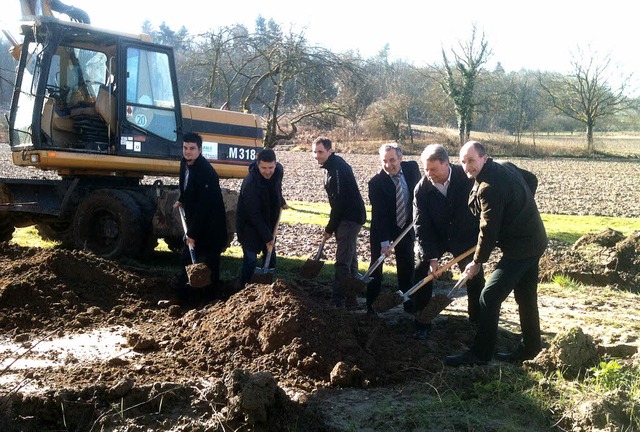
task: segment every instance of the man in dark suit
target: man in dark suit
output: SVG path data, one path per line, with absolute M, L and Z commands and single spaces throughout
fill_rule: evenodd
M 370 238 L 371 258 L 372 265 L 383 253 L 387 256 L 391 255 L 390 245 L 412 221 L 412 213 L 413 191 L 421 176 L 418 164 L 414 161 L 403 161 L 401 146 L 395 142 L 381 145 L 379 152 L 382 169 L 368 181 L 368 192 L 372 210 Z M 414 243 L 415 235 L 413 229 L 409 231 L 395 247 L 394 251 L 396 258 L 398 286 L 403 291 L 409 289 L 413 283 L 414 269 Z M 367 286 L 367 309 L 369 314 L 375 314 L 372 305 L 380 292 L 383 272 L 381 264 L 372 274 L 373 279 Z
M 182 250 L 181 261 L 183 268 L 178 281 L 178 297 L 182 300 L 188 299 L 188 277 L 183 267 L 192 263 L 188 246 L 194 247 L 197 260 L 206 264 L 211 271 L 211 284 L 204 288 L 206 297 L 210 299 L 217 294 L 219 287 L 220 265 L 220 256 L 227 246 L 227 234 L 225 209 L 217 172 L 202 154 L 202 139 L 200 135 L 193 133 L 186 133 L 183 139 L 183 156 L 180 166 L 179 182 L 180 196 L 174 207 L 184 207 L 187 230 L 185 238 L 185 244 Z
M 439 260 L 446 251 L 458 256 L 476 244 L 479 230 L 477 217 L 473 215 L 468 206 L 468 197 L 474 182 L 473 179 L 468 178 L 461 166 L 450 163 L 446 149 L 441 144 L 430 144 L 424 150 L 421 159 L 425 174 L 415 190 L 414 209 L 415 226 L 418 248 L 418 257 L 416 269 L 416 280 L 421 279 L 437 270 Z M 477 276 L 467 282 L 469 320 L 473 322 L 477 321 L 478 315 L 480 293 L 484 285 L 484 275 L 481 267 Z M 416 311 L 421 311 L 429 302 L 432 296 L 434 282 L 430 281 L 412 296 Z M 468 256 L 457 264 L 463 270 L 472 258 Z M 430 323 L 424 323 L 429 327 Z
M 497 360 L 518 361 L 534 358 L 541 349 L 541 334 L 537 301 L 537 292 L 539 261 L 547 246 L 546 231 L 534 199 L 535 182 L 532 174 L 519 169 L 512 164 L 501 164 L 488 157 L 483 146 L 475 141 L 470 141 L 460 149 L 460 160 L 467 175 L 475 180 L 469 199 L 469 208 L 480 217 L 480 230 L 473 261 L 466 266 L 465 273 L 472 278 L 476 276 L 482 264 L 488 260 L 491 253 L 497 245 L 503 254 L 481 292 L 477 332 L 471 349 L 458 355 L 447 357 L 446 364 L 451 365 L 484 364 L 491 360 L 496 343 L 501 304 L 513 290 L 518 305 L 522 335 L 522 342 L 514 352 L 496 354 Z

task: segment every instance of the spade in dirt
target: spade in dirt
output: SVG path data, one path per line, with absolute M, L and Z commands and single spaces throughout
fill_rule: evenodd
M 344 291 L 346 295 L 356 295 L 364 293 L 367 285 L 373 278 L 371 276 L 376 269 L 383 263 L 387 256 L 386 254 L 381 254 L 379 258 L 371 265 L 364 275 L 355 276 L 351 275 L 345 280 Z M 389 246 L 389 251 L 391 251 L 413 227 L 415 222 L 410 223 Z
M 314 258 L 312 260 L 311 258 L 306 261 L 301 268 L 300 271 L 301 276 L 307 279 L 311 279 L 316 277 L 320 272 L 323 266 L 324 261 L 320 260 L 326 241 L 323 236 L 322 241 Z
M 194 288 L 202 288 L 210 284 L 211 284 L 211 272 L 207 265 L 203 263 L 197 263 L 196 258 L 195 251 L 192 245 L 189 245 L 189 251 L 192 263 L 192 264 L 185 266 L 185 268 L 188 278 L 189 285 Z M 188 229 L 187 228 L 186 220 L 184 210 L 182 207 L 178 207 L 185 236 L 186 239 Z
M 417 321 L 424 324 L 428 324 L 442 312 L 446 307 L 452 303 L 454 293 L 468 280 L 468 276 L 464 275 L 454 286 L 447 295 L 441 294 L 436 295 L 431 298 L 427 306 L 418 313 L 416 317 Z
M 267 284 L 271 284 L 273 280 L 275 269 L 269 267 L 270 262 L 272 257 L 273 247 L 268 247 L 266 255 L 264 261 L 263 267 L 256 267 L 256 268 L 249 282 L 250 283 Z M 277 221 L 273 231 L 273 244 L 275 245 L 276 236 L 279 224 L 282 211 L 281 210 Z
M 441 275 L 455 264 L 472 254 L 475 250 L 475 246 L 474 246 L 435 271 L 419 281 L 405 293 L 399 290 L 394 292 L 389 290 L 383 291 L 374 302 L 372 306 L 376 312 L 385 312 L 411 299 L 409 297 L 428 282 Z

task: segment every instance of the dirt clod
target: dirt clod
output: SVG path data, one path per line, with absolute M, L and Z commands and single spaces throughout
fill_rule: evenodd
M 548 373 L 554 370 L 559 370 L 566 378 L 575 378 L 581 375 L 588 369 L 597 365 L 600 359 L 594 339 L 589 335 L 584 333 L 580 327 L 574 327 L 566 332 L 558 335 L 554 338 L 549 348 L 542 351 L 535 359 L 525 362 L 525 366 L 534 369 L 542 370 Z
M 211 272 L 207 265 L 203 263 L 197 263 L 186 266 L 187 277 L 188 276 L 189 285 L 194 288 L 203 288 L 211 283 Z

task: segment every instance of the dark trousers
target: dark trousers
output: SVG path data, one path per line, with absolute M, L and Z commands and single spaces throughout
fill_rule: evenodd
M 468 314 L 470 320 L 476 322 L 479 316 L 480 302 L 480 295 L 485 283 L 484 271 L 481 266 L 479 273 L 473 278 L 466 282 L 468 302 Z M 411 302 L 404 303 L 406 312 L 418 312 L 425 308 L 432 297 L 433 289 L 433 281 L 430 281 L 411 296 Z M 416 264 L 415 277 L 416 283 L 425 277 L 429 275 L 430 264 L 430 260 L 419 260 Z M 457 265 L 460 271 L 464 271 L 465 267 L 472 261 L 473 257 L 469 256 L 459 261 Z
M 256 269 L 258 260 L 257 256 L 259 252 L 253 251 L 243 247 L 243 257 L 240 275 L 240 288 L 243 288 L 251 279 Z M 276 262 L 276 249 L 274 245 L 268 266 L 269 269 L 275 268 Z M 264 269 L 267 252 L 266 246 L 262 251 L 262 266 Z
M 361 229 L 361 225 L 355 222 L 344 220 L 338 224 L 335 234 L 336 241 L 335 278 L 333 288 L 333 299 L 337 306 L 343 305 L 345 300 L 344 291 L 344 284 L 350 275 L 357 276 L 358 271 L 357 248 L 357 241 L 358 235 Z
M 415 263 L 414 242 L 408 232 L 394 248 L 394 253 L 396 261 L 398 288 L 405 293 L 413 284 Z M 372 305 L 380 293 L 381 289 L 383 274 L 383 264 L 380 264 L 375 271 L 371 274 L 373 280 L 367 286 L 366 300 L 368 309 L 372 309 Z M 381 247 L 380 242 L 376 241 L 371 243 L 371 266 L 381 256 Z M 396 237 L 401 233 L 401 229 L 397 228 L 393 235 Z
M 220 277 L 220 258 L 221 252 L 209 250 L 199 250 L 196 246 L 196 262 L 205 263 L 211 272 L 211 284 L 202 288 L 205 298 L 209 299 L 213 298 L 219 289 Z M 180 300 L 188 300 L 191 288 L 188 284 L 188 276 L 185 267 L 193 263 L 191 257 L 189 249 L 186 244 L 182 247 L 180 262 L 182 266 L 181 272 L 178 277 L 177 290 L 177 295 Z
M 541 348 L 541 334 L 537 301 L 537 291 L 540 255 L 532 258 L 520 259 L 512 259 L 502 258 L 488 280 L 480 296 L 480 310 L 477 333 L 475 339 L 473 349 L 479 358 L 489 360 L 493 355 L 496 343 L 500 309 L 502 303 L 513 290 L 518 307 L 522 334 L 522 342 L 524 346 L 525 353 L 538 353 Z

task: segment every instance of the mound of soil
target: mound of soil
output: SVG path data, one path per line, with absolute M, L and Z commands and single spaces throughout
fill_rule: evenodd
M 570 249 L 563 246 L 553 241 L 540 261 L 541 280 L 552 280 L 554 276 L 560 274 L 568 277 L 579 283 L 597 286 L 614 286 L 635 291 L 640 290 L 640 231 L 635 231 L 626 237 L 621 233 L 612 229 L 607 229 L 602 232 L 587 234 L 578 239 Z
M 367 316 L 363 309 L 355 313 L 333 307 L 330 302 L 331 288 L 308 280 L 289 281 L 277 280 L 272 284 L 252 284 L 224 301 L 188 308 L 163 300 L 170 296 L 172 281 L 165 276 L 123 266 L 80 251 L 26 248 L 4 243 L 0 253 L 0 327 L 4 330 L 5 342 L 19 343 L 20 349 L 2 351 L 3 359 L 15 358 L 19 351 L 27 358 L 38 344 L 65 336 L 124 328 L 122 345 L 105 358 L 85 359 L 62 350 L 46 353 L 47 359 L 55 364 L 41 368 L 19 369 L 7 368 L 2 374 L 31 389 L 24 393 L 13 390 L 0 394 L 0 403 L 8 418 L 23 418 L 14 426 L 21 430 L 37 430 L 68 424 L 81 428 L 96 423 L 107 427 L 112 404 L 122 401 L 151 410 L 158 408 L 158 392 L 189 395 L 188 401 L 201 391 L 208 394 L 204 405 L 224 408 L 224 421 L 239 420 L 253 424 L 274 423 L 272 418 L 285 415 L 290 397 L 337 385 L 363 387 L 398 382 L 442 369 L 441 354 L 433 352 L 411 340 L 407 322 L 387 323 L 384 319 Z M 61 404 L 75 404 L 79 401 L 90 405 L 80 417 L 58 415 Z
M 91 254 L 81 251 L 27 248 L 3 242 L 0 257 L 0 327 L 5 335 L 15 335 L 22 333 L 50 332 L 56 330 L 85 329 L 91 326 L 109 324 L 129 324 L 133 318 L 144 319 L 145 309 L 154 302 L 155 295 L 166 295 L 168 284 L 158 277 L 128 270 L 112 262 L 98 258 Z
M 590 335 L 584 333 L 580 327 L 574 327 L 566 332 L 556 336 L 551 343 L 550 347 L 541 351 L 535 359 L 525 362 L 525 366 L 533 369 L 540 370 L 547 373 L 558 370 L 567 378 L 575 378 L 583 374 L 588 369 L 597 365 L 600 359 L 596 345 L 593 339 Z

